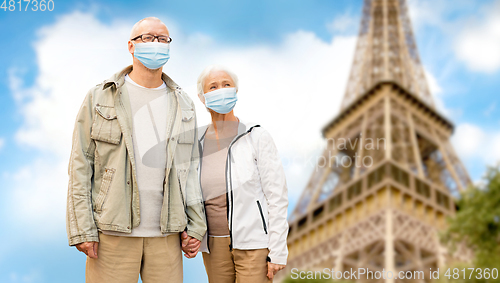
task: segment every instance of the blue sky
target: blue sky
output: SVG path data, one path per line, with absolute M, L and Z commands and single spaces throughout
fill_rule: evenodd
M 322 144 L 319 129 L 338 113 L 353 55 L 362 1 L 283 1 L 178 1 L 56 1 L 53 12 L 12 12 L 0 10 L 0 30 L 4 40 L 0 47 L 1 60 L 0 75 L 0 179 L 3 185 L 0 191 L 0 211 L 3 215 L 0 239 L 4 244 L 0 246 L 0 282 L 84 282 L 85 257 L 67 244 L 64 221 L 68 160 L 73 122 L 79 106 L 87 90 L 130 63 L 131 59 L 126 49 L 128 33 L 135 22 L 147 16 L 158 16 L 168 25 L 173 39 L 171 58 L 165 69 L 196 101 L 195 84 L 197 75 L 208 64 L 221 63 L 235 70 L 241 80 L 240 99 L 235 111 L 237 115 L 259 121 L 272 133 L 284 162 L 290 194 L 290 208 L 294 205 L 312 170 L 307 158 L 319 154 Z M 500 91 L 500 1 L 450 1 L 410 0 L 410 11 L 422 62 L 439 110 L 457 126 L 452 141 L 473 180 L 479 180 L 488 164 L 494 164 L 500 160 Z M 185 262 L 185 282 L 205 282 L 203 261 L 199 258 Z M 208 115 L 197 101 L 200 124 L 208 121 Z M 303 128 L 299 135 L 296 128 Z

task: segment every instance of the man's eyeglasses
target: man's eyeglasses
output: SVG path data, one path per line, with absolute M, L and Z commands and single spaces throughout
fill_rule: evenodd
M 141 38 L 142 41 L 146 43 L 151 42 L 153 42 L 155 38 L 156 38 L 159 43 L 163 43 L 167 44 L 172 42 L 172 38 L 168 36 L 156 36 L 148 34 L 142 34 L 130 40 L 132 41 L 136 40 L 140 38 Z

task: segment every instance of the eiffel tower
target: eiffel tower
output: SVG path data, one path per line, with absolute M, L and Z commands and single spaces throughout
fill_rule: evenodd
M 450 143 L 454 125 L 437 111 L 428 87 L 412 30 L 406 0 L 364 0 L 360 30 L 351 72 L 339 114 L 323 128 L 322 133 L 326 141 L 325 149 L 289 220 L 290 229 L 288 238 L 289 260 L 286 271 L 281 276 L 289 273 L 294 268 L 301 270 L 323 270 L 327 268 L 339 271 L 362 268 L 374 271 L 391 271 L 393 276 L 379 279 L 358 275 L 357 282 L 430 282 L 429 269 L 442 268 L 452 260 L 467 261 L 470 254 L 463 252 L 451 253 L 439 243 L 438 232 L 446 226 L 445 218 L 454 215 L 456 210 L 455 197 L 471 183 L 469 176 Z M 400 271 L 409 272 L 416 276 L 416 272 L 423 271 L 423 278 L 410 280 L 395 278 Z

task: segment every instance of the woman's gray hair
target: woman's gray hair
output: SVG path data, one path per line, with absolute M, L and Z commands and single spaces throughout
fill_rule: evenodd
M 235 73 L 231 71 L 225 67 L 220 65 L 210 65 L 203 70 L 199 76 L 197 82 L 197 87 L 198 95 L 204 95 L 203 88 L 204 90 L 204 84 L 206 79 L 212 72 L 221 71 L 222 71 L 229 75 L 232 79 L 234 83 L 237 92 L 238 90 L 238 78 Z

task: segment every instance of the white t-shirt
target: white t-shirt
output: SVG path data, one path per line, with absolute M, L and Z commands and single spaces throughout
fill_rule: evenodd
M 103 231 L 104 234 L 120 236 L 141 237 L 159 237 L 168 235 L 162 234 L 160 228 L 160 222 L 161 210 L 163 203 L 163 184 L 165 177 L 165 169 L 167 158 L 167 136 L 168 100 L 169 90 L 164 82 L 160 87 L 154 88 L 146 88 L 137 84 L 126 74 L 124 87 L 126 87 L 129 95 L 131 110 L 132 111 L 133 149 L 136 165 L 137 184 L 139 192 L 141 221 L 139 226 L 132 229 L 132 234 L 112 231 Z

